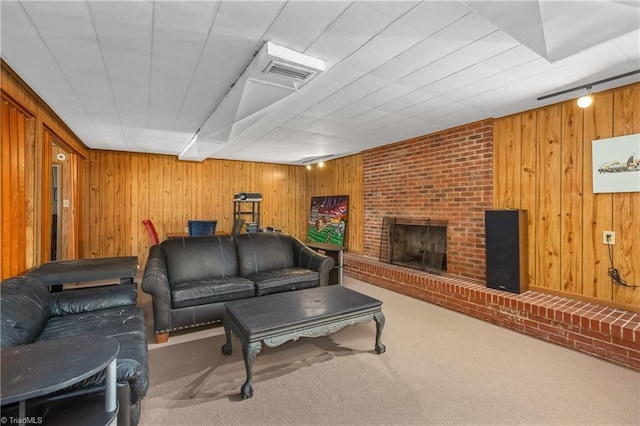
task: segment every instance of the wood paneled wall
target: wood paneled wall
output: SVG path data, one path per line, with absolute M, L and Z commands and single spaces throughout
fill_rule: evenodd
M 315 166 L 310 170 L 306 170 L 308 177 L 308 185 L 309 197 L 335 195 L 349 195 L 349 202 L 346 229 L 345 244 L 349 252 L 362 254 L 364 247 L 364 221 L 363 180 L 364 170 L 362 153 L 326 162 L 323 168 Z M 310 197 L 304 214 L 308 217 L 310 205 Z
M 85 190 L 83 178 L 85 159 L 88 155 L 88 149 L 55 114 L 4 61 L 1 59 L 0 88 L 2 99 L 1 171 L 0 176 L 1 195 L 0 200 L 0 279 L 25 272 L 49 260 L 50 247 L 49 243 L 51 215 L 49 199 L 51 180 L 50 176 L 51 154 L 51 134 L 71 149 L 78 194 Z M 74 226 L 78 228 L 82 226 L 83 212 L 81 205 L 72 205 L 76 215 Z M 73 242 L 76 252 L 81 250 L 77 238 Z
M 202 162 L 181 161 L 173 156 L 92 150 L 90 154 L 89 169 L 88 230 L 85 243 L 88 250 L 84 257 L 126 256 L 130 255 L 138 256 L 140 265 L 145 266 L 151 242 L 141 220 L 151 219 L 162 241 L 170 232 L 184 232 L 188 219 L 217 219 L 217 230 L 230 232 L 233 225 L 233 195 L 240 192 L 262 192 L 261 223 L 263 227 L 271 226 L 304 240 L 311 196 L 345 194 L 350 196 L 349 214 L 347 228 L 349 251 L 362 250 L 362 156 L 356 155 L 327 162 L 324 167 L 308 170 L 304 167 L 262 163 L 209 159 Z
M 34 117 L 3 96 L 1 104 L 2 140 L 0 147 L 1 192 L 0 207 L 0 256 L 2 263 L 0 269 L 2 278 L 27 270 L 27 252 L 33 245 L 33 233 L 27 234 L 27 221 L 33 227 L 34 217 L 26 210 L 27 194 L 27 170 L 33 168 L 34 141 L 35 122 Z M 33 189 L 31 180 L 29 190 L 29 201 L 33 201 Z
M 593 106 L 583 110 L 571 101 L 499 119 L 494 124 L 494 208 L 519 208 L 528 210 L 529 263 L 528 268 L 530 288 L 588 299 L 612 303 L 617 306 L 640 307 L 640 288 L 628 288 L 613 284 L 606 271 L 610 267 L 608 246 L 602 244 L 602 231 L 616 231 L 616 243 L 613 247 L 613 261 L 621 276 L 630 285 L 640 285 L 640 245 L 637 240 L 640 227 L 640 192 L 630 193 L 592 194 L 592 155 L 591 142 L 595 140 L 640 133 L 640 83 L 595 95 Z
M 167 234 L 173 232 L 184 232 L 189 219 L 217 219 L 217 230 L 231 232 L 233 224 L 233 195 L 240 192 L 257 192 L 262 194 L 260 223 L 264 227 L 271 226 L 302 239 L 306 236 L 305 218 L 308 213 L 307 171 L 304 167 L 273 164 L 209 159 L 202 162 L 180 161 L 174 156 L 93 150 L 90 155 L 89 168 L 88 230 L 86 244 L 87 250 L 86 257 L 96 257 L 130 255 L 138 256 L 140 265 L 145 265 L 151 241 L 141 220 L 148 219 L 152 221 L 161 240 L 165 239 Z

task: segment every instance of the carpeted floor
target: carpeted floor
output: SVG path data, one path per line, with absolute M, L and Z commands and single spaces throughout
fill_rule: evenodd
M 388 350 L 380 356 L 374 352 L 375 322 L 350 326 L 328 337 L 302 339 L 274 348 L 264 346 L 254 365 L 254 397 L 243 401 L 238 393 L 246 377 L 239 341 L 234 338 L 234 352 L 229 356 L 222 355 L 220 348 L 225 342 L 223 328 L 213 327 L 172 335 L 167 344 L 157 345 L 151 333 L 149 338 L 150 389 L 142 405 L 140 425 L 433 425 L 441 424 L 542 425 L 640 425 L 640 373 L 564 348 L 526 336 L 414 299 L 346 277 L 346 286 L 382 300 L 386 321 L 381 340 Z M 149 296 L 141 292 L 139 300 L 146 312 L 150 333 L 152 320 Z

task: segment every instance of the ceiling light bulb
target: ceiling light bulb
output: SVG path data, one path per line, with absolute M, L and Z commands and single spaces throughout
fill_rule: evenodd
M 311 165 L 309 162 L 306 166 L 307 170 L 311 170 Z
M 318 163 L 318 167 L 322 168 L 324 166 L 324 162 L 322 160 Z
M 591 96 L 591 86 L 590 86 L 586 88 L 588 93 L 584 96 L 580 97 L 577 101 L 577 105 L 581 108 L 586 108 L 592 105 L 593 100 Z
M 591 96 L 590 95 L 586 95 L 581 97 L 577 100 L 577 105 L 581 108 L 587 108 L 592 105 L 593 100 Z

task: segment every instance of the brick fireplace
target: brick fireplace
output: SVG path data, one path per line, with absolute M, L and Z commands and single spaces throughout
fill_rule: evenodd
M 363 154 L 364 178 L 364 256 L 346 253 L 344 266 L 346 275 L 508 328 L 599 357 L 640 371 L 640 314 L 554 295 L 532 291 L 516 294 L 486 288 L 484 211 L 493 208 L 493 121 L 485 120 L 434 134 L 370 150 Z M 381 261 L 381 253 L 387 250 L 383 228 L 385 217 L 401 217 L 411 220 L 426 218 L 447 223 L 446 238 L 446 273 L 440 274 Z
M 380 261 L 391 264 L 398 265 L 438 274 L 447 271 L 447 221 L 433 221 L 429 219 L 410 219 L 391 217 L 385 217 L 383 221 L 380 248 Z
M 364 217 L 365 223 L 364 256 L 379 258 L 383 221 L 384 217 L 426 218 L 447 223 L 447 274 L 478 280 L 485 280 L 484 221 L 484 211 L 493 207 L 492 202 L 493 157 L 492 152 L 493 120 L 485 120 L 438 133 L 370 150 L 364 153 Z

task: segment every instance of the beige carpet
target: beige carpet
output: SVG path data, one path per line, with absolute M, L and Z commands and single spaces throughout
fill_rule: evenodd
M 374 350 L 375 324 L 371 322 L 348 327 L 328 337 L 302 339 L 274 348 L 263 346 L 254 366 L 254 397 L 243 401 L 238 393 L 246 377 L 239 341 L 234 338 L 234 352 L 229 356 L 222 355 L 220 348 L 226 341 L 222 327 L 214 327 L 173 335 L 167 344 L 159 345 L 149 337 L 150 389 L 142 405 L 140 425 L 424 425 L 450 424 L 607 425 L 640 425 L 640 373 L 564 348 L 526 336 L 414 299 L 346 277 L 346 286 L 382 300 L 386 321 L 382 337 L 387 352 L 379 356 Z M 141 293 L 140 302 L 148 313 L 147 322 L 151 324 L 149 295 Z

